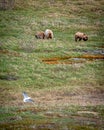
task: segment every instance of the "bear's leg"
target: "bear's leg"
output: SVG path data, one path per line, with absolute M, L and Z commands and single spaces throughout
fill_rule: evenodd
M 83 40 L 81 39 L 83 38 L 79 38 L 79 41 Z
M 75 35 L 75 40 L 77 43 L 77 39 L 78 39 Z

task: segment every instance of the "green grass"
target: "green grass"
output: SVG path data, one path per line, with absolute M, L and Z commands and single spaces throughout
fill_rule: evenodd
M 25 91 L 32 95 L 33 98 L 40 104 L 45 101 L 45 104 L 48 99 L 48 94 L 53 95 L 52 99 L 53 98 L 57 98 L 57 96 L 63 97 L 62 95 L 69 96 L 74 94 L 78 96 L 79 95 L 96 94 L 103 94 L 104 90 L 104 82 L 103 78 L 104 72 L 104 64 L 103 60 L 87 60 L 82 63 L 70 64 L 61 64 L 66 61 L 69 63 L 70 59 L 60 60 L 58 64 L 47 64 L 41 60 L 43 59 L 56 58 L 62 58 L 71 56 L 73 57 L 82 56 L 87 51 L 90 56 L 93 51 L 97 50 L 104 53 L 104 19 L 103 17 L 104 13 L 103 6 L 104 2 L 101 0 L 100 1 L 94 0 L 86 1 L 76 0 L 68 2 L 63 0 L 53 2 L 53 4 L 50 2 L 40 0 L 36 1 L 27 1 L 25 2 L 17 0 L 14 10 L 6 10 L 4 11 L 0 10 L 0 92 L 1 90 L 0 99 L 1 99 L 0 103 L 2 116 L 0 116 L 0 121 L 3 121 L 7 123 L 7 129 L 11 125 L 6 122 L 12 117 L 16 117 L 17 124 L 22 124 L 18 121 L 18 116 L 22 117 L 24 120 L 23 124 L 30 123 L 28 124 L 34 123 L 35 118 L 38 124 L 38 118 L 42 120 L 40 124 L 45 124 L 48 129 L 48 123 L 55 123 L 53 126 L 57 129 L 65 129 L 60 127 L 60 122 L 62 122 L 64 128 L 66 126 L 75 130 L 80 129 L 100 129 L 100 124 L 95 125 L 96 123 L 90 127 L 85 121 L 85 125 L 79 126 L 78 124 L 74 127 L 73 123 L 74 121 L 64 117 L 60 119 L 55 114 L 55 119 L 53 118 L 45 117 L 42 110 L 42 115 L 39 113 L 36 115 L 27 110 L 18 114 L 17 109 L 21 109 L 24 105 L 22 101 L 22 91 Z M 76 108 L 76 104 L 70 108 L 70 103 L 64 102 L 67 104 L 55 103 L 54 103 L 47 105 L 46 106 L 48 110 L 50 107 L 53 111 L 57 111 L 57 107 L 61 109 L 63 114 L 68 113 L 70 116 L 70 110 L 74 116 L 81 106 Z M 41 30 L 43 31 L 48 28 L 52 29 L 54 33 L 54 38 L 51 40 L 37 40 L 35 37 L 35 33 Z M 86 33 L 89 37 L 89 41 L 74 42 L 74 35 L 77 31 L 81 31 Z M 89 111 L 93 108 L 93 112 L 95 109 L 99 114 L 99 118 L 103 119 L 103 105 L 99 106 L 95 105 L 96 106 L 88 106 L 88 108 L 83 107 Z M 67 125 L 70 121 L 71 126 Z M 28 109 L 28 103 L 25 107 Z M 14 106 L 14 112 L 11 111 Z M 68 111 L 66 106 L 69 106 Z M 86 114 L 81 116 L 86 117 Z M 30 120 L 26 121 L 28 117 Z M 58 125 L 55 124 L 58 122 Z M 6 125 L 4 122 L 4 126 Z
M 0 118 L 0 122 L 3 124 L 0 124 L 0 128 L 11 128 L 15 129 L 18 128 L 22 129 L 22 128 L 26 129 L 30 129 L 35 126 L 35 128 L 40 129 L 41 129 L 41 126 L 44 129 L 57 129 L 61 130 L 65 128 L 71 129 L 71 128 L 76 130 L 79 129 L 89 129 L 94 130 L 94 129 L 98 130 L 98 129 L 103 127 L 102 121 L 100 118 L 98 122 L 100 122 L 100 127 L 98 123 L 97 125 L 96 123 L 98 119 L 98 116 L 90 115 L 92 114 L 79 115 L 78 112 L 79 111 L 90 111 L 98 112 L 98 113 L 102 111 L 102 113 L 104 109 L 102 106 L 92 107 L 85 107 L 75 106 L 71 106 L 69 107 L 61 110 L 57 109 L 45 109 L 43 110 L 38 107 L 37 108 L 32 107 L 16 108 L 8 107 L 10 108 L 2 108 L 0 111 L 1 116 L 2 114 L 2 118 Z M 2 121 L 5 119 L 5 122 Z M 77 118 L 79 117 L 79 121 Z M 82 121 L 81 119 L 82 117 Z M 101 116 L 102 118 L 102 115 Z

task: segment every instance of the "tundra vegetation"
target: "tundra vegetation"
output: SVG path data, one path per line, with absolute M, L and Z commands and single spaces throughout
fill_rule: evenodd
M 51 0 L 47 1 L 39 0 L 24 0 L 15 0 L 15 3 L 12 4 L 12 9 L 6 7 L 4 11 L 1 7 L 0 14 L 0 129 L 7 129 L 50 130 L 104 130 L 104 58 L 104 6 L 103 8 L 104 2 L 103 0 L 88 0 L 84 1 L 80 0 Z M 36 39 L 35 33 L 41 30 L 46 30 L 47 28 L 52 30 L 54 34 L 54 38 L 49 40 L 45 39 Z M 79 31 L 88 35 L 88 41 L 79 41 L 75 42 L 74 38 L 74 34 Z M 35 104 L 28 103 L 24 103 L 22 93 L 24 90 L 35 102 Z

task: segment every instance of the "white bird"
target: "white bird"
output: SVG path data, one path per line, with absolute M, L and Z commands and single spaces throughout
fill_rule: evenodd
M 30 98 L 32 97 L 27 97 L 29 96 L 25 93 L 27 92 L 23 92 L 24 99 L 23 100 L 24 102 L 28 102 L 33 103 L 34 101 Z

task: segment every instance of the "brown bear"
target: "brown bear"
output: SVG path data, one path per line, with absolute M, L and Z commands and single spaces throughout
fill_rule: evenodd
M 84 33 L 80 32 L 77 32 L 75 35 L 75 39 L 76 43 L 78 39 L 80 42 L 83 38 L 83 41 L 87 41 L 88 40 L 88 36 Z
M 44 39 L 45 37 L 45 33 L 42 31 L 38 32 L 35 34 L 35 36 L 38 40 L 39 39 Z
M 48 29 L 46 29 L 44 33 L 45 33 L 45 38 L 48 39 L 52 39 L 53 38 L 53 34 L 52 30 Z

